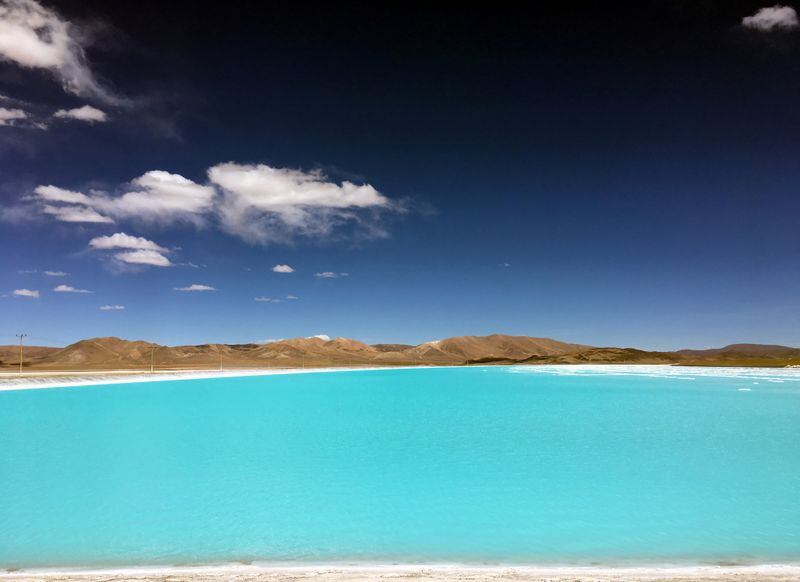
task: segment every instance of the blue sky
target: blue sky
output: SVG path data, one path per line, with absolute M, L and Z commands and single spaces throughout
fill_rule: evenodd
M 231 14 L 222 7 L 200 4 L 190 25 L 176 6 L 153 23 L 146 4 L 44 3 L 24 0 L 0 18 L 0 39 L 34 34 L 39 43 L 0 45 L 0 322 L 0 343 L 11 343 L 21 330 L 39 344 L 62 345 L 81 338 L 110 335 L 168 343 L 243 342 L 323 334 L 380 342 L 415 343 L 454 335 L 504 333 L 544 336 L 588 344 L 670 349 L 752 342 L 800 345 L 798 147 L 800 81 L 795 11 L 761 12 L 759 4 L 737 3 L 702 8 L 665 6 L 612 13 L 576 6 L 549 9 L 531 21 L 514 14 L 404 14 L 319 12 L 306 18 L 274 8 L 251 14 Z M 31 26 L 33 13 L 43 18 L 48 36 Z M 275 265 L 290 265 L 292 273 L 273 272 Z M 60 285 L 90 293 L 54 291 Z M 214 290 L 180 290 L 193 284 Z

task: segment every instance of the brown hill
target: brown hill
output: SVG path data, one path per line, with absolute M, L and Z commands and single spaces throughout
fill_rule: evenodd
M 535 356 L 517 363 L 528 364 L 673 364 L 681 361 L 681 357 L 673 353 L 643 351 L 632 348 L 592 348 L 573 353 L 555 356 Z
M 83 339 L 64 348 L 32 360 L 32 365 L 49 368 L 63 367 L 67 369 L 75 368 L 88 369 L 119 369 L 143 367 L 145 364 L 149 366 L 152 348 L 158 345 L 143 341 L 129 341 L 114 337 Z
M 483 358 L 513 362 L 535 355 L 551 355 L 571 353 L 586 347 L 544 338 L 532 338 L 520 336 L 491 335 L 458 337 L 412 346 L 401 344 L 381 344 L 373 346 L 347 338 L 324 339 L 319 337 L 289 339 L 263 344 L 207 344 L 191 346 L 165 346 L 143 341 L 130 341 L 112 337 L 83 340 L 61 349 L 54 348 L 40 353 L 29 353 L 26 357 L 27 367 L 42 369 L 149 369 L 152 360 L 156 368 L 165 369 L 235 367 L 277 367 L 371 365 L 461 365 Z
M 130 341 L 112 337 L 83 340 L 62 348 L 25 346 L 24 367 L 31 369 L 54 370 L 73 370 L 150 369 L 151 362 L 159 369 L 269 368 L 376 365 L 550 364 L 647 364 L 781 366 L 800 363 L 800 348 L 751 344 L 736 344 L 713 350 L 684 350 L 677 352 L 652 352 L 629 348 L 604 347 L 600 348 L 562 342 L 552 339 L 494 334 L 487 336 L 463 336 L 428 342 L 415 346 L 400 344 L 381 344 L 371 345 L 345 338 L 325 339 L 317 337 L 288 339 L 264 344 L 207 344 L 187 346 L 164 346 L 144 341 Z M 0 346 L 0 367 L 11 370 L 18 361 L 18 346 Z
M 515 360 L 519 360 L 535 356 L 545 356 L 560 355 L 584 350 L 590 346 L 566 343 L 547 338 L 493 334 L 486 336 L 460 336 L 422 344 L 413 349 L 420 353 L 440 352 L 456 359 L 464 361 L 489 358 Z
M 731 344 L 722 348 L 698 350 L 680 350 L 676 353 L 686 356 L 704 358 L 702 357 L 722 357 L 731 356 L 738 357 L 742 356 L 753 357 L 767 357 L 772 358 L 795 357 L 800 356 L 800 349 L 779 345 L 751 344 Z
M 0 367 L 7 365 L 19 365 L 20 349 L 18 345 L 4 345 L 0 346 Z M 28 365 L 32 359 L 40 358 L 49 354 L 61 350 L 59 348 L 40 346 L 24 346 L 23 353 L 23 365 Z
M 800 365 L 800 349 L 779 345 L 747 344 L 732 344 L 722 348 L 701 350 L 680 350 L 677 354 L 681 356 L 682 362 L 688 365 L 697 365 L 710 366 L 714 365 L 727 366 L 774 367 L 779 366 Z

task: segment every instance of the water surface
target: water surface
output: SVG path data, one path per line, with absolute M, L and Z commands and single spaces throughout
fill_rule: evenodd
M 246 561 L 315 562 L 434 562 L 573 564 L 800 562 L 800 372 L 662 368 L 489 367 L 341 372 L 174 381 L 0 392 L 0 567 L 145 565 Z

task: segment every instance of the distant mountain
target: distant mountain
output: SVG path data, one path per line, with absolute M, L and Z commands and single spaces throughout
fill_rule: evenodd
M 673 364 L 681 362 L 681 358 L 672 353 L 644 351 L 632 348 L 591 348 L 574 353 L 545 357 L 535 356 L 516 363 L 527 364 Z
M 751 366 L 775 366 L 800 365 L 800 349 L 778 345 L 748 344 L 731 344 L 722 348 L 701 350 L 682 350 L 676 353 L 681 357 L 683 362 L 692 365 L 716 365 Z
M 680 350 L 675 353 L 683 355 L 699 357 L 716 356 L 725 356 L 729 355 L 759 357 L 795 357 L 800 356 L 800 349 L 779 345 L 751 344 L 731 344 L 721 348 L 697 350 Z
M 466 361 L 491 358 L 498 359 L 519 360 L 535 356 L 552 356 L 578 352 L 586 349 L 590 346 L 566 343 L 547 338 L 493 334 L 486 336 L 460 336 L 437 341 L 428 342 L 414 348 L 420 353 L 440 352 L 461 361 Z
M 495 334 L 486 336 L 462 336 L 427 342 L 415 346 L 403 344 L 369 344 L 346 338 L 324 339 L 318 337 L 290 339 L 261 344 L 208 344 L 184 346 L 164 346 L 144 341 L 131 341 L 113 337 L 96 338 L 79 341 L 64 348 L 24 347 L 24 367 L 28 369 L 55 370 L 107 370 L 116 369 L 147 370 L 152 364 L 159 369 L 272 368 L 381 365 L 556 364 L 638 364 L 783 366 L 800 364 L 800 349 L 783 346 L 751 344 L 734 344 L 717 349 L 668 352 L 645 351 L 633 348 L 595 347 L 558 341 L 553 339 Z M 11 369 L 18 362 L 19 346 L 0 346 L 0 368 Z

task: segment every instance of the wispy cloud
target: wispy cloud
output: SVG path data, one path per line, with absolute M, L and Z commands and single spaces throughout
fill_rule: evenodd
M 315 277 L 325 279 L 333 279 L 337 278 L 348 277 L 350 273 L 342 272 L 336 272 L 326 271 L 324 272 L 319 272 L 315 273 Z
M 106 113 L 103 111 L 87 104 L 81 107 L 67 110 L 61 109 L 54 113 L 54 118 L 66 119 L 70 119 L 82 121 L 89 123 L 105 122 L 108 118 Z
M 53 271 L 47 270 L 43 272 L 45 275 L 53 277 L 62 277 L 67 276 L 70 274 L 69 273 L 61 271 Z
M 278 299 L 262 296 L 254 297 L 254 301 L 258 302 L 275 303 L 280 303 L 281 301 L 282 300 Z
M 286 298 L 288 300 L 298 300 L 299 298 L 299 297 L 292 295 L 287 295 Z
M 761 8 L 753 15 L 742 18 L 742 26 L 748 29 L 760 32 L 787 31 L 795 30 L 800 28 L 800 22 L 796 10 L 790 6 L 774 5 L 776 6 Z
M 209 179 L 222 190 L 223 200 L 218 208 L 222 229 L 252 243 L 285 243 L 297 236 L 313 238 L 326 238 L 345 225 L 353 225 L 373 236 L 381 236 L 386 234 L 380 227 L 375 212 L 394 208 L 393 202 L 368 184 L 358 185 L 348 181 L 339 184 L 329 181 L 321 171 L 304 172 L 300 170 L 273 167 L 266 165 L 244 165 L 231 162 L 217 165 L 208 170 Z M 364 212 L 370 213 L 371 220 L 365 220 Z
M 285 274 L 292 273 L 296 270 L 289 265 L 285 264 L 278 264 L 272 267 L 272 271 L 278 273 L 283 273 Z
M 51 202 L 58 202 L 63 203 L 89 205 L 90 201 L 89 197 L 82 193 L 69 190 L 50 185 L 46 186 L 42 185 L 35 188 L 34 192 L 42 201 Z
M 95 209 L 76 206 L 60 206 L 44 205 L 42 209 L 44 213 L 54 216 L 58 220 L 63 222 L 86 223 L 113 223 L 114 220 L 97 212 Z
M 54 292 L 65 293 L 78 293 L 85 294 L 92 293 L 92 291 L 84 289 L 79 289 L 65 284 L 61 284 L 53 289 Z
M 16 289 L 12 291 L 13 295 L 21 297 L 38 298 L 40 297 L 40 292 L 37 290 L 33 290 L 22 288 L 24 289 Z
M 202 284 L 193 284 L 183 287 L 177 287 L 173 289 L 177 291 L 192 292 L 207 292 L 214 291 L 218 290 L 214 287 Z
M 126 309 L 124 305 L 114 304 L 110 304 L 112 305 L 104 305 L 100 307 L 99 306 L 99 310 L 104 311 L 121 311 Z
M 84 40 L 87 36 L 73 23 L 68 22 L 53 10 L 45 7 L 34 0 L 6 0 L 0 7 L 0 60 L 11 62 L 25 68 L 48 71 L 60 81 L 66 91 L 77 95 L 90 97 L 111 104 L 118 104 L 122 100 L 97 80 L 86 59 Z
M 14 125 L 23 120 L 27 120 L 29 116 L 27 112 L 21 109 L 15 108 L 12 109 L 8 108 L 0 107 L 0 126 Z

